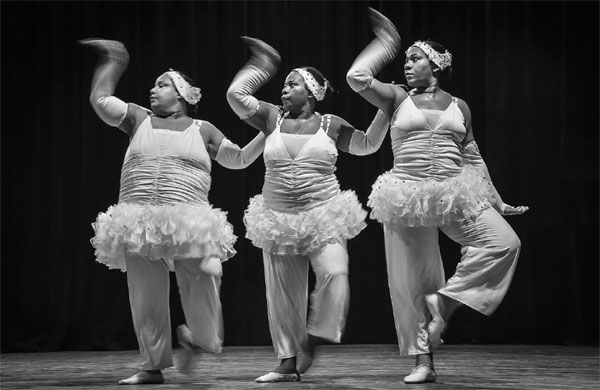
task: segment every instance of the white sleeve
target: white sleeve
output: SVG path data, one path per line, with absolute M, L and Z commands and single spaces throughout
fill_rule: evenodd
M 261 132 L 243 148 L 241 148 L 226 138 L 223 138 L 216 155 L 215 160 L 221 165 L 230 169 L 244 169 L 257 159 L 264 150 L 265 138 L 264 134 Z
M 382 143 L 389 127 L 389 120 L 382 110 L 378 110 L 378 111 L 372 122 L 366 132 L 355 130 L 352 134 L 348 150 L 350 154 L 357 155 L 367 155 L 375 152 L 378 150 Z
M 102 96 L 96 101 L 91 102 L 94 109 L 97 114 L 104 122 L 110 126 L 117 127 L 122 123 L 126 116 L 127 112 L 127 103 L 114 96 Z

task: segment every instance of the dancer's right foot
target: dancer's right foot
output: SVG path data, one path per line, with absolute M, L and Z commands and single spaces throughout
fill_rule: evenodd
M 189 374 L 192 368 L 193 362 L 196 357 L 199 356 L 202 351 L 202 349 L 194 344 L 193 345 L 192 335 L 190 330 L 186 324 L 177 327 L 177 336 L 179 344 L 183 347 L 182 353 L 180 358 L 176 362 L 176 367 L 178 371 L 184 374 Z
M 152 370 L 150 371 L 141 371 L 137 373 L 126 379 L 122 380 L 117 383 L 120 385 L 130 385 L 153 384 L 160 384 L 164 383 L 164 378 L 160 370 Z
M 299 357 L 298 370 L 300 374 L 303 374 L 312 366 L 315 356 L 316 347 L 319 339 L 316 337 L 308 334 L 306 340 L 302 346 L 302 351 Z

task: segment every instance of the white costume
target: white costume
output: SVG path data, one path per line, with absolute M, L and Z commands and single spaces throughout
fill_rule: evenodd
M 381 175 L 375 183 L 368 204 L 372 209 L 371 217 L 383 223 L 389 284 L 400 351 L 403 356 L 430 353 L 427 328 L 430 318 L 424 299 L 425 295 L 437 292 L 464 304 L 486 315 L 490 315 L 501 302 L 509 286 L 515 269 L 520 248 L 520 241 L 510 226 L 491 206 L 494 202 L 491 185 L 477 166 L 468 163 L 468 157 L 461 145 L 466 133 L 463 116 L 455 98 L 444 111 L 418 109 L 409 95 L 396 110 L 391 121 L 390 130 L 394 159 L 393 169 Z M 438 229 L 462 246 L 462 258 L 454 275 L 446 282 L 438 242 Z

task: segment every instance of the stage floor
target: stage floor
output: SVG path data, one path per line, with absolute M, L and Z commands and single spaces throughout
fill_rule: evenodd
M 376 389 L 518 389 L 560 390 L 571 389 L 599 389 L 599 349 L 595 347 L 520 345 L 444 345 L 436 354 L 435 362 L 438 379 L 436 383 L 420 385 L 405 385 L 402 381 L 403 376 L 409 373 L 413 364 L 413 358 L 400 358 L 395 345 L 327 345 L 319 347 L 314 366 L 295 383 L 257 384 L 254 378 L 267 372 L 277 364 L 271 347 L 226 347 L 221 355 L 202 354 L 197 360 L 191 375 L 182 375 L 173 368 L 164 370 L 165 384 L 148 386 L 143 388 L 174 389 Z M 74 351 L 45 353 L 6 353 L 1 355 L 0 389 L 102 389 L 115 388 L 118 380 L 128 377 L 136 371 L 138 351 L 87 352 Z M 181 349 L 175 349 L 174 360 L 180 356 Z

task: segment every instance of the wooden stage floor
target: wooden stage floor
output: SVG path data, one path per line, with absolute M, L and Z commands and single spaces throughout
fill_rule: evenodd
M 197 360 L 191 375 L 184 376 L 172 368 L 164 370 L 165 384 L 144 386 L 144 389 L 376 389 L 537 389 L 541 390 L 560 389 L 600 389 L 598 347 L 547 346 L 533 345 L 444 345 L 436 355 L 437 383 L 418 385 L 405 385 L 401 379 L 412 369 L 413 359 L 399 357 L 396 345 L 326 345 L 319 347 L 316 363 L 297 383 L 257 384 L 254 378 L 269 371 L 276 363 L 271 347 L 226 347 L 221 355 L 202 354 Z M 43 353 L 7 353 L 0 355 L 0 389 L 79 389 L 139 388 L 140 386 L 119 387 L 117 381 L 136 372 L 137 351 L 83 352 L 82 351 Z M 181 349 L 175 349 L 174 360 L 180 356 Z

